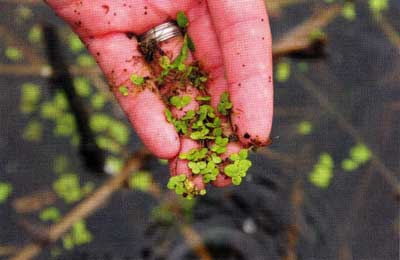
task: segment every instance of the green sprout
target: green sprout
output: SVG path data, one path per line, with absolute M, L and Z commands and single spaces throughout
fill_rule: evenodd
M 79 66 L 84 67 L 91 67 L 95 65 L 96 63 L 92 56 L 91 56 L 88 54 L 82 54 L 77 57 L 77 62 Z
M 372 155 L 372 153 L 370 149 L 364 144 L 360 143 L 350 149 L 350 158 L 347 158 L 343 160 L 341 165 L 343 170 L 346 171 L 352 171 L 356 170 L 360 166 L 366 163 L 371 159 Z
M 68 44 L 72 52 L 77 53 L 83 50 L 85 46 L 84 45 L 80 39 L 76 34 L 72 33 L 70 33 L 68 37 Z
M 187 178 L 186 175 L 176 175 L 178 176 L 174 176 L 169 179 L 167 186 L 168 189 L 175 190 L 176 194 L 181 195 L 186 191 L 184 183 Z
M 309 176 L 309 181 L 316 186 L 322 189 L 325 189 L 329 187 L 333 174 L 334 162 L 331 156 L 327 153 L 322 153 L 320 156 L 318 163 L 314 165 L 313 169 Z
M 37 142 L 41 141 L 43 133 L 43 125 L 37 120 L 33 120 L 28 123 L 23 132 L 23 138 L 29 141 L 33 142 Z
M 210 101 L 211 99 L 211 97 L 209 96 L 197 96 L 196 99 L 196 101 Z
M 189 22 L 187 17 L 183 11 L 179 11 L 177 15 L 177 20 L 176 18 L 177 23 L 180 28 L 186 28 L 188 26 Z
M 218 110 L 221 114 L 227 116 L 229 112 L 227 111 L 230 110 L 232 108 L 232 104 L 229 100 L 229 94 L 228 92 L 224 92 L 221 96 L 220 101 L 218 105 Z
M 229 139 L 227 138 L 222 138 L 221 136 L 217 136 L 215 140 L 215 144 L 212 146 L 211 150 L 216 153 L 218 154 L 222 154 L 226 152 L 226 147 L 229 141 Z
M 285 61 L 282 61 L 278 63 L 276 67 L 276 78 L 278 82 L 284 82 L 288 80 L 290 76 L 291 72 L 291 68 L 290 63 Z
M 53 188 L 57 195 L 63 199 L 67 203 L 72 203 L 80 200 L 83 196 L 80 187 L 78 175 L 69 173 L 70 174 L 64 174 L 59 177 L 53 184 Z
M 92 241 L 92 235 L 88 229 L 87 228 L 85 221 L 81 220 L 80 220 L 73 225 L 71 231 L 63 237 L 63 247 L 68 250 L 72 249 L 75 246 L 79 246 L 85 244 L 86 244 Z
M 109 136 L 114 140 L 120 144 L 122 145 L 126 145 L 127 144 L 129 140 L 130 132 L 129 128 L 123 123 L 113 119 L 108 129 Z
M 40 220 L 45 221 L 49 221 L 56 222 L 61 218 L 61 214 L 59 210 L 55 207 L 49 207 L 40 212 L 39 217 Z
M 302 135 L 309 135 L 312 131 L 313 130 L 313 126 L 312 126 L 311 122 L 307 121 L 301 121 L 297 126 L 297 132 Z
M 107 100 L 106 96 L 102 93 L 97 93 L 92 96 L 90 101 L 93 108 L 98 110 L 102 109 L 105 105 L 107 101 Z
M 180 175 L 170 177 L 169 182 L 168 180 L 167 188 L 171 190 L 174 190 L 177 195 L 182 195 L 188 199 L 192 199 L 194 196 L 199 195 L 204 195 L 206 194 L 206 190 L 197 190 L 197 189 L 193 183 L 188 179 L 186 175 L 182 174 Z
M 139 171 L 132 175 L 129 180 L 129 187 L 133 189 L 136 189 L 142 191 L 148 191 L 152 184 L 152 179 L 151 174 L 147 171 Z
M 205 128 L 202 129 L 198 131 L 192 132 L 190 136 L 191 139 L 196 140 L 207 139 L 208 136 L 207 136 L 210 131 L 209 129 Z
M 193 99 L 189 96 L 185 95 L 186 96 L 174 96 L 170 98 L 170 103 L 174 106 L 179 109 L 181 109 L 187 106 L 192 100 Z
M 350 155 L 353 160 L 360 164 L 366 163 L 366 162 L 370 160 L 372 156 L 372 152 L 369 149 L 365 144 L 358 144 L 350 150 Z
M 22 113 L 27 114 L 34 112 L 40 100 L 41 96 L 40 86 L 36 84 L 28 82 L 22 85 L 21 90 L 21 98 L 20 109 Z
M 213 161 L 212 160 L 208 162 L 206 167 L 203 169 L 201 169 L 200 174 L 204 175 L 203 176 L 203 182 L 206 183 L 216 180 L 216 176 L 217 177 L 219 173 L 219 169 L 217 165 L 219 163 L 223 161 L 218 157 L 214 157 L 214 158 L 215 161 Z M 215 158 L 217 158 L 220 160 L 215 160 Z M 219 161 L 218 163 L 214 162 L 217 161 Z
M 42 31 L 41 26 L 37 25 L 32 26 L 28 33 L 28 40 L 32 43 L 39 43 L 41 41 L 43 32 Z
M 229 158 L 233 161 L 233 163 L 228 165 L 224 168 L 224 171 L 226 175 L 232 178 L 232 183 L 235 185 L 240 185 L 241 181 L 245 177 L 248 170 L 251 166 L 252 165 L 251 161 L 247 159 L 248 157 L 248 152 L 246 149 L 242 149 L 239 153 L 235 153 L 231 154 Z
M 355 19 L 357 14 L 356 13 L 355 4 L 351 2 L 347 2 L 345 3 L 344 3 L 342 11 L 342 16 L 346 19 L 351 21 Z
M 188 163 L 188 167 L 191 169 L 194 174 L 199 174 L 201 170 L 205 169 L 207 167 L 207 163 L 203 161 L 199 161 L 201 162 L 190 162 Z
M 387 9 L 389 4 L 388 5 L 388 0 L 369 0 L 369 7 L 375 15 Z
M 89 125 L 92 130 L 96 132 L 102 132 L 109 128 L 111 124 L 112 120 L 107 114 L 100 113 L 96 113 L 91 116 L 89 120 Z
M 23 58 L 23 54 L 21 50 L 15 47 L 7 47 L 5 50 L 5 56 L 12 61 L 18 61 L 22 59 Z
M 53 161 L 53 171 L 58 174 L 64 173 L 68 168 L 69 163 L 70 165 L 68 158 L 64 155 L 58 155 Z
M 11 193 L 12 192 L 12 188 L 11 184 L 3 182 L 0 182 L 0 204 L 5 202 Z
M 134 74 L 132 74 L 130 78 L 131 82 L 136 85 L 140 86 L 144 84 L 145 82 L 145 78 Z
M 194 148 L 190 150 L 186 153 L 181 153 L 179 156 L 179 158 L 185 160 L 193 161 L 195 162 L 203 159 L 206 158 L 206 157 L 208 150 L 207 148 L 202 148 L 200 149 Z
M 87 78 L 81 77 L 77 77 L 73 79 L 73 83 L 75 90 L 79 96 L 83 97 L 87 97 L 91 94 L 91 90 L 89 81 Z

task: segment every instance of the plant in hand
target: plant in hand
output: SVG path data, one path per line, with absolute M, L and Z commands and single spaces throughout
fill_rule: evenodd
M 224 134 L 224 128 L 232 129 L 229 119 L 224 121 L 223 117 L 229 118 L 233 106 L 229 99 L 228 92 L 222 92 L 216 111 L 210 104 L 211 98 L 205 86 L 208 80 L 207 75 L 196 62 L 188 63 L 189 50 L 195 47 L 185 32 L 182 47 L 178 56 L 173 61 L 167 55 L 162 55 L 156 60 L 160 68 L 160 73 L 156 75 L 158 88 L 165 88 L 167 85 L 169 89 L 164 100 L 168 108 L 165 111 L 165 116 L 168 122 L 173 124 L 180 136 L 190 139 L 198 144 L 198 148 L 194 148 L 179 154 L 179 159 L 185 161 L 191 172 L 189 175 L 179 172 L 174 176 L 170 177 L 167 187 L 178 194 L 188 198 L 192 198 L 197 195 L 206 195 L 206 188 L 200 188 L 191 180 L 200 175 L 204 185 L 216 180 L 218 175 L 222 174 L 232 179 L 233 185 L 239 185 L 251 165 L 246 148 L 237 153 L 232 154 L 228 157 L 222 157 L 227 151 L 227 147 L 230 141 L 229 136 Z M 184 31 L 189 22 L 183 12 L 178 12 L 177 23 Z M 193 101 L 197 103 L 197 109 L 187 109 Z M 189 89 L 196 89 L 197 95 L 193 96 L 189 94 Z M 180 117 L 173 114 L 173 110 L 183 112 Z

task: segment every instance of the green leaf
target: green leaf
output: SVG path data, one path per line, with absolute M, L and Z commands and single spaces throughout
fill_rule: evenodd
M 297 132 L 301 135 L 309 135 L 312 131 L 313 127 L 311 123 L 308 121 L 302 121 L 298 124 L 297 128 Z
M 91 89 L 90 84 L 88 79 L 83 77 L 75 77 L 73 80 L 73 82 L 74 88 L 78 95 L 82 97 L 88 97 L 91 93 Z
M 40 220 L 45 221 L 49 221 L 56 222 L 61 218 L 61 214 L 59 210 L 55 207 L 49 207 L 40 212 L 39 217 Z
M 368 147 L 364 144 L 358 144 L 350 150 L 350 157 L 355 161 L 360 164 L 365 163 L 371 159 L 372 155 L 372 153 Z
M 28 33 L 28 40 L 32 43 L 39 43 L 41 41 L 42 37 L 42 31 L 41 26 L 37 25 L 35 25 L 31 27 Z
M 188 56 L 188 39 L 187 35 L 185 35 L 183 45 L 181 49 L 180 53 L 176 59 L 174 61 L 172 65 L 172 68 L 178 68 L 181 63 L 182 65 L 187 58 Z
M 27 82 L 22 85 L 21 90 L 21 94 L 20 109 L 22 113 L 27 114 L 34 112 L 36 109 L 41 97 L 41 89 L 39 85 L 33 83 Z
M 229 100 L 229 94 L 228 92 L 224 92 L 221 96 L 220 98 L 220 102 L 217 107 L 219 112 L 223 115 L 227 116 L 229 112 L 227 111 L 230 110 L 232 108 L 232 104 Z
M 190 51 L 195 52 L 196 50 L 194 43 L 191 37 L 188 35 L 188 49 L 189 47 Z
M 83 196 L 80 189 L 79 179 L 77 175 L 75 174 L 62 174 L 53 184 L 53 188 L 54 190 L 60 198 L 64 199 L 66 203 L 72 203 L 77 201 L 81 199 Z
M 92 130 L 96 132 L 100 132 L 104 131 L 110 127 L 112 122 L 112 120 L 107 114 L 97 113 L 91 116 L 89 120 L 89 125 Z
M 72 52 L 77 53 L 83 50 L 85 46 L 84 45 L 80 39 L 76 34 L 72 33 L 70 33 L 68 37 L 68 43 L 70 48 Z
M 180 28 L 185 28 L 187 27 L 189 23 L 188 19 L 183 11 L 179 11 L 177 15 L 177 20 L 176 18 L 177 23 Z
M 78 65 L 82 67 L 91 67 L 95 65 L 96 63 L 92 56 L 91 56 L 87 54 L 82 54 L 78 56 L 77 61 Z
M 123 123 L 115 120 L 113 120 L 110 125 L 108 129 L 109 129 L 109 133 L 110 137 L 111 137 L 120 144 L 122 145 L 126 145 L 128 143 L 130 134 L 129 128 Z
M 276 67 L 276 78 L 278 82 L 284 82 L 288 80 L 290 76 L 291 72 L 291 68 L 290 63 L 289 63 L 285 61 L 282 61 L 278 63 Z
M 43 125 L 37 120 L 33 120 L 28 123 L 23 132 L 23 138 L 29 141 L 33 142 L 37 142 L 41 141 L 43 133 Z
M 130 188 L 139 190 L 144 191 L 148 191 L 152 184 L 152 179 L 151 174 L 147 171 L 139 171 L 131 176 L 129 180 L 129 184 Z
M 169 109 L 165 109 L 164 112 L 166 116 L 167 121 L 171 123 L 175 122 L 174 121 L 174 119 L 172 113 Z
M 127 87 L 123 85 L 124 86 L 120 86 L 118 90 L 119 90 L 119 91 L 123 96 L 127 96 L 129 95 L 129 91 Z
M 11 184 L 3 182 L 0 182 L 0 204 L 5 202 L 11 193 L 12 192 L 12 188 Z
M 5 50 L 5 55 L 9 60 L 14 61 L 18 61 L 22 59 L 23 58 L 23 54 L 22 51 L 15 47 L 7 47 Z
M 93 108 L 98 110 L 103 108 L 105 105 L 107 101 L 107 100 L 106 96 L 102 93 L 97 93 L 93 95 L 90 101 Z
M 190 110 L 186 112 L 185 116 L 180 119 L 184 120 L 190 120 L 194 118 L 196 114 L 196 112 L 194 110 Z
M 174 106 L 179 109 L 181 109 L 187 106 L 192 100 L 193 99 L 189 96 L 185 95 L 186 96 L 174 96 L 170 98 L 170 103 Z
M 359 163 L 351 159 L 346 159 L 342 161 L 341 165 L 343 170 L 347 172 L 356 170 L 359 166 Z
M 139 76 L 134 74 L 132 74 L 130 78 L 131 82 L 136 85 L 140 86 L 144 84 L 145 82 L 145 81 L 144 77 Z

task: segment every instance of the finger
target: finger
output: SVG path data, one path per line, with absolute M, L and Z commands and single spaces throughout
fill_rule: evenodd
M 204 183 L 201 175 L 193 174 L 188 165 L 188 161 L 177 158 L 170 160 L 170 171 L 172 176 L 184 174 L 194 183 L 199 190 L 204 189 Z M 175 59 L 178 55 L 183 43 L 183 37 L 176 37 L 167 41 L 160 43 L 160 48 L 171 60 Z M 186 153 L 195 148 L 200 148 L 200 144 L 198 142 L 194 141 L 187 137 L 183 136 L 181 138 L 181 149 L 179 154 Z M 224 187 L 231 184 L 231 178 L 227 176 L 223 173 L 219 173 L 216 180 L 211 182 L 213 185 L 219 187 Z M 238 153 L 243 147 L 238 143 L 234 143 L 230 142 L 227 147 L 227 152 L 221 155 L 221 159 L 225 159 L 233 153 Z M 172 109 L 176 118 L 185 115 L 184 111 L 189 109 L 197 109 L 199 104 L 192 104 L 193 101 L 181 110 L 176 109 Z M 177 92 L 181 95 L 190 95 L 194 101 L 198 91 L 190 86 L 186 86 L 184 93 Z M 151 64 L 154 71 L 159 71 L 159 66 L 157 61 Z M 165 94 L 169 96 L 168 91 L 175 88 L 173 84 L 166 87 Z M 190 64 L 192 61 L 191 56 L 185 63 Z M 227 129 L 223 132 L 231 132 L 231 129 Z M 211 141 L 208 145 L 209 147 L 213 145 Z
M 87 37 L 97 35 L 104 35 L 113 32 L 133 32 L 137 34 L 142 34 L 155 26 L 172 18 L 176 17 L 176 13 L 181 10 L 186 11 L 190 7 L 192 0 L 181 0 L 177 1 L 163 0 L 154 1 L 142 0 L 84 0 L 47 0 L 46 3 L 50 5 L 56 12 L 61 17 L 82 37 Z
M 232 124 L 237 126 L 236 131 L 241 142 L 247 145 L 254 145 L 258 146 L 267 144 L 272 124 L 273 104 L 272 73 L 271 36 L 264 1 L 262 0 L 241 0 L 243 1 L 229 0 L 222 1 L 216 0 L 207 0 L 208 7 L 222 51 L 225 70 L 228 83 L 231 100 L 233 104 L 232 115 Z
M 133 8 L 124 1 L 66 1 L 52 0 L 47 2 L 54 8 L 56 12 L 68 22 L 80 36 L 96 59 L 112 86 L 117 86 L 126 82 L 128 87 L 133 88 L 128 79 L 132 73 L 143 76 L 151 76 L 151 72 L 144 62 L 140 54 L 137 50 L 137 42 L 134 38 L 130 39 L 120 32 L 143 31 L 153 23 L 157 23 L 159 19 L 165 19 L 166 14 L 161 15 L 152 8 L 145 5 L 144 1 L 136 1 L 137 5 Z M 147 147 L 157 156 L 163 158 L 173 158 L 179 150 L 179 139 L 173 126 L 166 122 L 164 115 L 164 105 L 157 93 L 149 90 L 154 89 L 154 84 L 147 89 L 128 98 L 121 95 L 117 88 L 113 88 L 119 102 L 126 113 L 139 136 Z M 146 21 L 134 19 L 130 17 L 139 17 L 146 16 Z M 148 9 L 148 13 L 144 15 L 143 11 Z M 139 6 L 143 8 L 140 12 Z
M 167 122 L 164 114 L 165 106 L 153 81 L 149 80 L 143 91 L 140 86 L 133 84 L 129 79 L 132 74 L 144 77 L 152 78 L 151 70 L 145 62 L 141 54 L 138 50 L 138 44 L 135 38 L 130 39 L 124 34 L 115 34 L 89 40 L 89 49 L 96 58 L 101 68 L 107 77 L 118 100 L 143 143 L 157 156 L 161 158 L 172 158 L 178 153 L 180 145 L 179 138 L 173 125 Z M 124 96 L 119 90 L 120 85 L 124 85 L 130 89 L 128 96 Z
M 175 118 L 180 118 L 185 115 L 188 110 L 196 110 L 199 108 L 199 104 L 195 99 L 199 93 L 197 89 L 189 85 L 182 89 L 179 81 L 175 82 L 170 82 L 166 83 L 162 90 L 163 94 L 167 97 L 178 95 L 179 96 L 190 96 L 192 101 L 188 105 L 181 109 L 177 109 L 176 107 L 172 107 L 171 110 Z M 170 161 L 170 174 L 173 176 L 185 174 L 189 180 L 191 180 L 198 190 L 204 189 L 204 183 L 201 175 L 194 175 L 188 165 L 188 161 L 180 159 L 178 156 Z M 177 58 L 183 45 L 183 36 L 178 36 L 163 42 L 159 43 L 159 47 L 162 51 L 163 55 L 166 55 L 171 61 Z M 180 141 L 181 145 L 179 154 L 186 153 L 192 149 L 201 147 L 199 143 L 185 136 L 181 136 Z M 156 52 L 154 61 L 150 65 L 157 76 L 162 71 L 158 61 L 161 57 L 161 53 Z M 191 64 L 193 60 L 190 53 L 185 61 L 185 64 Z

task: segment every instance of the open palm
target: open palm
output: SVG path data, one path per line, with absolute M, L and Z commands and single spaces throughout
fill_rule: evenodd
M 129 79 L 132 74 L 153 78 L 152 68 L 146 62 L 138 47 L 137 36 L 162 23 L 175 19 L 178 12 L 183 11 L 187 15 L 189 22 L 188 32 L 197 48 L 193 56 L 209 74 L 207 88 L 212 98 L 211 104 L 216 107 L 221 93 L 228 90 L 233 106 L 231 120 L 233 128 L 239 138 L 242 146 L 247 147 L 251 145 L 259 146 L 267 144 L 271 127 L 273 102 L 272 77 L 271 38 L 264 0 L 107 0 L 48 0 L 47 2 L 73 29 L 81 37 L 105 74 L 111 87 L 129 83 Z M 159 91 L 146 90 L 137 93 L 127 100 L 114 87 L 113 90 L 119 102 L 139 136 L 152 153 L 161 158 L 174 159 L 181 150 L 181 142 L 173 125 L 167 122 L 164 115 L 165 105 L 161 100 Z M 179 45 L 169 46 L 173 49 L 180 49 Z

